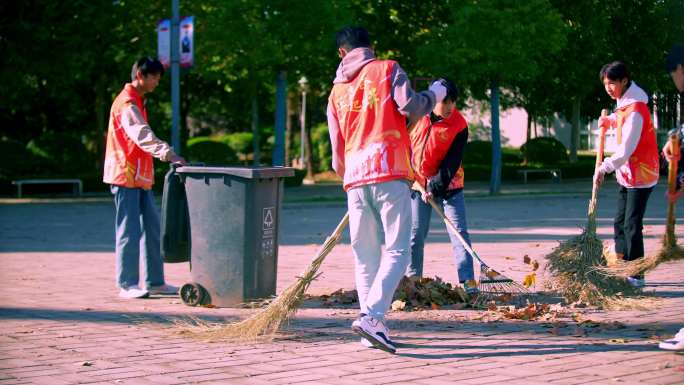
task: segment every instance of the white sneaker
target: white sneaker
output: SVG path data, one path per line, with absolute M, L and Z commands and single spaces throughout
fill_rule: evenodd
M 643 288 L 645 285 L 645 279 L 642 278 L 628 277 L 626 279 L 628 283 L 632 286 L 636 288 Z
M 659 348 L 666 350 L 679 351 L 684 349 L 684 328 L 682 328 L 672 339 L 664 341 L 659 343 Z
M 142 289 L 137 285 L 133 285 L 126 288 L 121 288 L 119 293 L 119 297 L 129 299 L 141 298 L 145 298 L 149 297 L 149 291 Z
M 383 322 L 367 315 L 365 315 L 352 322 L 352 331 L 360 335 L 377 348 L 393 354 L 396 352 L 396 348 L 393 342 L 389 338 L 388 331 Z
M 370 341 L 365 338 L 362 337 L 360 340 L 361 343 L 364 347 L 369 348 L 375 348 L 375 347 Z
M 163 284 L 163 285 L 156 286 L 152 286 L 148 287 L 149 293 L 155 295 L 155 294 L 168 295 L 174 295 L 178 294 L 179 288 L 175 286 L 167 284 Z

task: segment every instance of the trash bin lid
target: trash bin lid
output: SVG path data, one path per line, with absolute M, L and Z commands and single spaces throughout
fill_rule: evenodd
M 290 167 L 231 167 L 209 166 L 184 166 L 176 169 L 176 172 L 180 174 L 216 174 L 229 175 L 252 179 L 263 178 L 277 178 L 294 176 L 294 168 Z

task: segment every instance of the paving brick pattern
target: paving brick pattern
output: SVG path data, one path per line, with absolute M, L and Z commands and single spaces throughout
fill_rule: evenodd
M 647 275 L 647 292 L 653 292 L 659 303 L 644 310 L 614 311 L 574 310 L 584 318 L 605 324 L 618 320 L 625 328 L 582 328 L 568 318 L 560 328 L 541 321 L 489 321 L 482 311 L 448 309 L 390 313 L 389 326 L 399 346 L 396 356 L 363 347 L 348 328 L 358 312 L 354 307 L 327 308 L 308 301 L 279 337 L 269 342 L 238 343 L 197 341 L 177 334 L 174 320 L 193 316 L 223 322 L 246 317 L 255 310 L 236 308 L 190 308 L 173 297 L 155 296 L 146 300 L 120 300 L 113 282 L 113 209 L 109 201 L 67 201 L 0 204 L 0 384 L 386 384 L 569 384 L 606 383 L 684 384 L 684 355 L 658 350 L 657 343 L 684 326 L 684 261 L 662 265 Z M 468 195 L 468 218 L 474 247 L 487 262 L 518 281 L 530 270 L 521 260 L 524 254 L 540 261 L 560 241 L 575 235 L 586 219 L 586 193 L 540 194 L 558 185 L 530 184 L 521 195 L 490 198 Z M 282 210 L 277 287 L 282 291 L 304 268 L 345 211 L 343 202 L 304 204 L 306 190 L 292 190 L 296 198 Z M 323 276 L 311 286 L 311 294 L 324 294 L 341 288 L 353 290 L 353 271 L 349 241 L 346 235 L 322 266 Z M 447 236 L 443 225 L 434 217 L 426 255 L 425 274 L 456 280 Z M 649 252 L 657 251 L 664 228 L 663 186 L 659 186 L 650 200 L 645 222 L 646 245 Z M 611 235 L 615 193 L 607 186 L 600 196 L 598 235 L 607 240 Z M 191 280 L 188 263 L 166 265 L 167 281 L 178 284 Z M 684 226 L 677 226 L 677 235 L 684 240 Z M 684 212 L 680 207 L 677 218 L 684 218 Z

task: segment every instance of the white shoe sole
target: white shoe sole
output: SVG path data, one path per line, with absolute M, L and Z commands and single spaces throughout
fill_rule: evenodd
M 139 299 L 148 298 L 150 294 L 149 292 L 136 296 L 128 296 L 119 294 L 119 298 L 126 299 Z
M 662 343 L 662 342 L 659 344 L 659 348 L 664 350 L 673 351 L 684 351 L 684 346 L 680 346 L 680 347 L 673 345 L 675 344 L 667 343 Z
M 392 354 L 396 354 L 396 349 L 386 345 L 369 334 L 364 331 L 361 327 L 357 326 L 352 326 L 352 331 L 353 331 L 363 337 L 375 347 L 379 349 Z

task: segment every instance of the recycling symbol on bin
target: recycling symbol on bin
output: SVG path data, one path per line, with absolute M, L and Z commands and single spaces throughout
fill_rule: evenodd
M 270 208 L 264 208 L 263 219 L 263 228 L 264 230 L 271 229 L 273 228 L 274 222 L 273 207 L 268 207 Z

